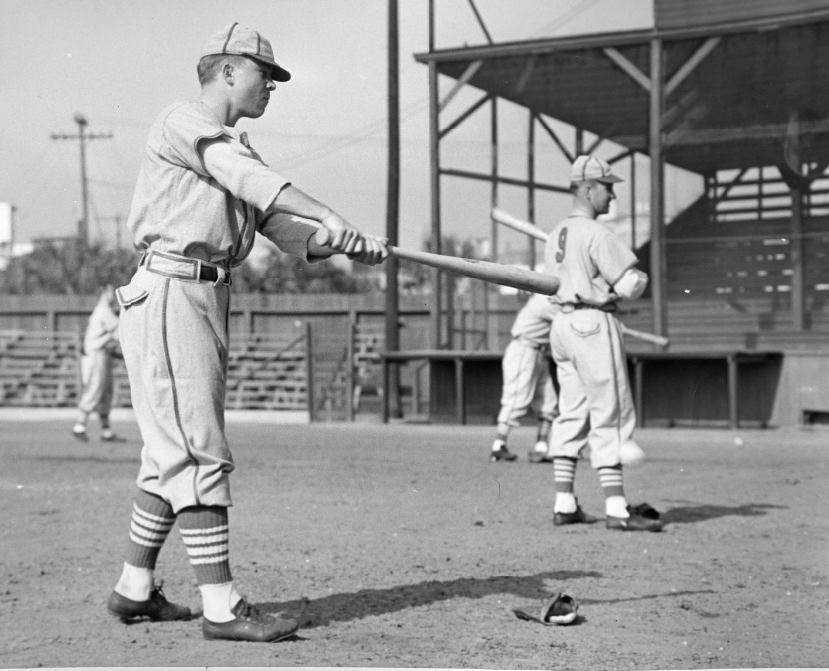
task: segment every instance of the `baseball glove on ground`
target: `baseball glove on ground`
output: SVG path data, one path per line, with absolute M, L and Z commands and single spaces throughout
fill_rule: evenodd
M 658 511 L 648 504 L 644 502 L 636 505 L 629 505 L 628 508 L 630 514 L 637 514 L 645 518 L 656 520 L 660 519 L 660 514 Z
M 542 602 L 538 616 L 531 615 L 520 609 L 513 609 L 513 611 L 519 619 L 538 622 L 546 626 L 565 625 L 570 624 L 575 621 L 577 617 L 578 605 L 577 601 L 571 596 L 561 593 L 557 593 Z

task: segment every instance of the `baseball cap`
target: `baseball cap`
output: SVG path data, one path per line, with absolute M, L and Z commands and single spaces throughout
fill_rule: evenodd
M 247 56 L 270 66 L 272 70 L 272 76 L 274 80 L 282 82 L 290 80 L 291 74 L 275 62 L 272 47 L 269 41 L 258 32 L 241 24 L 234 22 L 213 34 L 208 40 L 201 51 L 200 58 L 211 55 L 222 55 L 222 54 Z
M 617 176 L 612 173 L 610 165 L 605 161 L 595 156 L 581 155 L 576 158 L 571 167 L 570 178 L 570 183 L 578 183 L 592 180 L 607 183 L 614 183 L 623 182 L 622 178 Z

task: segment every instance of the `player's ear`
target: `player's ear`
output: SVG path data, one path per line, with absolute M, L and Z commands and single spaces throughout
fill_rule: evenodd
M 230 61 L 225 61 L 221 66 L 220 72 L 223 80 L 229 84 L 233 84 L 234 70 L 234 64 Z

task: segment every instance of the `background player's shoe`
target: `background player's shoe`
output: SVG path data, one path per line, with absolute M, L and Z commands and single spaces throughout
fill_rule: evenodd
M 88 437 L 85 425 L 78 423 L 73 426 L 72 431 L 72 435 L 78 440 L 84 442 L 88 442 Z
M 292 636 L 298 630 L 298 623 L 293 619 L 261 613 L 257 608 L 248 603 L 243 597 L 231 610 L 235 618 L 227 622 L 217 623 L 204 618 L 203 623 L 203 635 L 205 639 L 212 640 L 218 639 L 242 641 L 267 642 L 275 642 Z
M 108 428 L 101 431 L 100 440 L 104 442 L 125 442 L 125 439 L 121 437 L 114 433 L 111 429 Z
M 517 459 L 517 455 L 510 452 L 502 441 L 496 440 L 493 444 L 490 454 L 490 461 L 494 462 L 501 461 L 513 461 Z
M 124 596 L 115 591 L 111 593 L 107 603 L 107 608 L 109 612 L 123 621 L 141 618 L 147 618 L 153 621 L 169 621 L 190 619 L 191 613 L 189 608 L 168 601 L 162 591 L 162 582 L 154 586 L 148 599 L 144 601 L 135 601 Z

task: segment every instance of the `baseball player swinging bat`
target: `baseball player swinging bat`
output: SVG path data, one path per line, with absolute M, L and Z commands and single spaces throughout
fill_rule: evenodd
M 524 291 L 546 295 L 555 295 L 559 286 L 558 278 L 518 267 L 498 263 L 408 249 L 396 246 L 388 245 L 389 252 L 398 258 L 412 261 L 440 269 L 448 272 L 486 281 Z M 302 220 L 320 230 L 321 225 L 309 220 Z
M 548 234 L 544 231 L 530 222 L 518 218 L 499 208 L 493 208 L 491 215 L 494 221 L 530 236 L 545 243 L 548 239 Z M 663 336 L 630 328 L 621 323 L 622 332 L 626 335 L 645 341 L 661 347 L 667 347 L 669 344 L 669 339 Z

